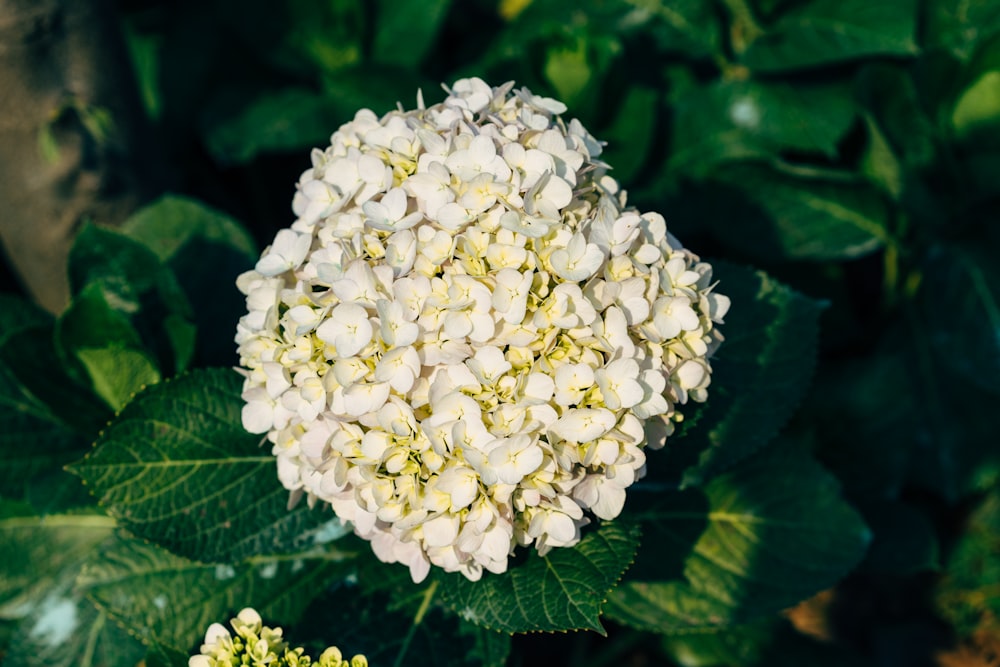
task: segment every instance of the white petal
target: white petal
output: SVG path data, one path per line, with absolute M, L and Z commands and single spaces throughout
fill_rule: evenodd
M 459 519 L 456 515 L 444 514 L 424 523 L 422 527 L 424 538 L 427 545 L 431 547 L 445 547 L 453 544 L 458 536 L 459 523 Z

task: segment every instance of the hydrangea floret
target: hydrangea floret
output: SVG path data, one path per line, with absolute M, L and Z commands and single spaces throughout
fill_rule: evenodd
M 284 639 L 282 628 L 271 628 L 263 625 L 261 616 L 253 608 L 244 608 L 230 622 L 235 635 L 220 623 L 212 623 L 208 629 L 198 655 L 190 657 L 187 664 L 191 667 L 369 667 L 364 655 L 356 655 L 348 662 L 337 647 L 328 647 L 315 662 L 301 647 L 292 650 Z
M 381 117 L 364 109 L 332 135 L 330 147 L 312 152 L 312 166 L 302 174 L 293 202 L 295 223 L 279 232 L 253 269 L 237 279 L 248 305 L 236 337 L 245 376 L 243 422 L 249 432 L 268 434 L 282 484 L 294 494 L 329 503 L 383 561 L 406 563 L 415 582 L 424 579 L 432 564 L 475 580 L 485 571 L 504 573 L 514 547 L 532 545 L 541 553 L 577 544 L 590 514 L 606 521 L 620 515 L 628 487 L 645 473 L 645 447 L 659 448 L 682 416 L 677 406 L 706 399 L 711 373 L 709 358 L 723 338 L 717 329 L 729 307 L 729 299 L 715 290 L 711 267 L 679 243 L 658 213 L 642 213 L 626 205 L 626 195 L 600 159 L 602 145 L 576 120 L 564 121 L 565 105 L 509 83 L 495 88 L 473 77 L 455 82 L 442 103 L 426 107 L 419 92 L 417 110 L 395 110 Z

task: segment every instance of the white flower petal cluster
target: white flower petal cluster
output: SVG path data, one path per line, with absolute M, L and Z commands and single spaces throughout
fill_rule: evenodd
M 378 116 L 364 109 L 332 135 L 330 147 L 312 152 L 312 167 L 302 174 L 293 203 L 295 224 L 279 232 L 254 269 L 238 278 L 249 312 L 241 319 L 236 340 L 245 372 L 243 425 L 273 442 L 281 482 L 293 492 L 326 502 L 386 561 L 408 564 L 415 582 L 426 576 L 432 564 L 477 580 L 484 570 L 503 572 L 516 545 L 533 545 L 541 552 L 578 543 L 588 512 L 608 521 L 620 514 L 628 487 L 644 473 L 646 439 L 646 426 L 653 421 L 668 434 L 687 400 L 704 401 L 711 376 L 709 357 L 722 339 L 716 328 L 729 308 L 729 299 L 713 290 L 712 270 L 668 233 L 663 216 L 626 207 L 625 194 L 600 160 L 601 146 L 578 121 L 563 122 L 564 104 L 506 84 L 495 88 L 476 78 L 457 81 L 442 104 Z

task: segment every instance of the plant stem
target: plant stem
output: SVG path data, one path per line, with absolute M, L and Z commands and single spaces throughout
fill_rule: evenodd
M 416 630 L 421 623 L 429 608 L 439 582 L 435 580 L 429 585 L 424 594 L 421 604 L 416 613 L 394 663 L 392 667 L 401 667 L 410 644 L 415 634 Z

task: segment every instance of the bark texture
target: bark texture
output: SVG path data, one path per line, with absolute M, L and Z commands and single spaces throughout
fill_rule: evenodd
M 104 0 L 0 0 L 0 239 L 9 261 L 29 293 L 48 310 L 59 313 L 67 304 L 69 294 L 65 263 L 74 234 L 85 219 L 112 225 L 124 219 L 143 195 L 144 174 L 136 157 L 142 113 L 131 67 L 111 4 Z M 105 131 L 95 130 L 95 120 L 110 119 Z M 41 144 L 48 138 L 48 156 Z

